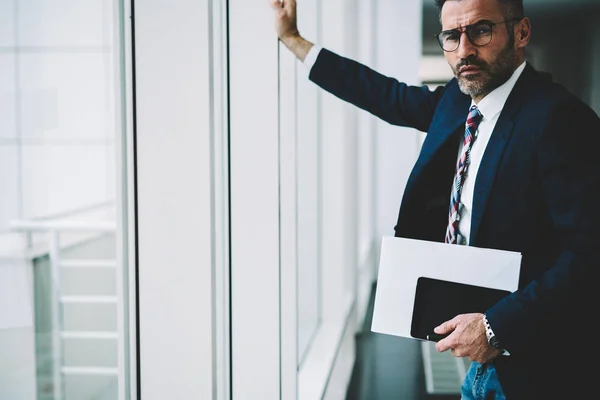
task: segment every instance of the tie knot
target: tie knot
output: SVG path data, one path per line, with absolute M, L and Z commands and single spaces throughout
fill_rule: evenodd
M 467 120 L 467 125 L 473 127 L 477 127 L 479 123 L 483 117 L 478 108 L 475 104 L 469 109 L 469 114 Z

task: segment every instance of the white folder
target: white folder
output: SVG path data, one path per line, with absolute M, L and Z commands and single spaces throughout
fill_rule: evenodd
M 384 237 L 382 242 L 371 331 L 409 338 L 413 338 L 410 334 L 417 280 L 420 276 L 443 280 L 510 291 L 515 292 L 518 287 L 521 259 L 521 253 L 514 252 L 393 237 Z

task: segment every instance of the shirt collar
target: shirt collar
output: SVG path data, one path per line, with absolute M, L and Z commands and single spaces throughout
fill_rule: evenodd
M 504 105 L 516 83 L 525 68 L 526 62 L 523 62 L 514 72 L 510 78 L 502 85 L 495 89 L 482 99 L 477 105 L 478 108 L 484 119 L 489 120 L 493 119 L 496 115 L 500 113 Z M 470 105 L 474 105 L 473 100 Z

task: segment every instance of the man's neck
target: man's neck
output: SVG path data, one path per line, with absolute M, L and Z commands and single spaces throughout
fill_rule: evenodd
M 525 62 L 525 56 L 520 56 L 522 57 L 518 57 L 518 59 L 514 68 L 510 74 L 503 83 L 495 87 L 487 92 L 472 96 L 472 100 L 474 104 L 477 104 L 482 100 L 488 95 L 498 88 L 505 84 L 514 74 L 517 69 Z

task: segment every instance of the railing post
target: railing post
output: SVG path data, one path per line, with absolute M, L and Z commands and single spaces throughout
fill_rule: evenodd
M 62 360 L 63 356 L 62 351 L 62 340 L 61 336 L 62 316 L 60 300 L 61 293 L 60 276 L 60 239 L 58 230 L 49 230 L 50 250 L 49 256 L 51 272 L 51 300 L 52 322 L 52 338 L 53 344 L 52 348 L 53 358 L 53 382 L 54 400 L 63 400 Z

